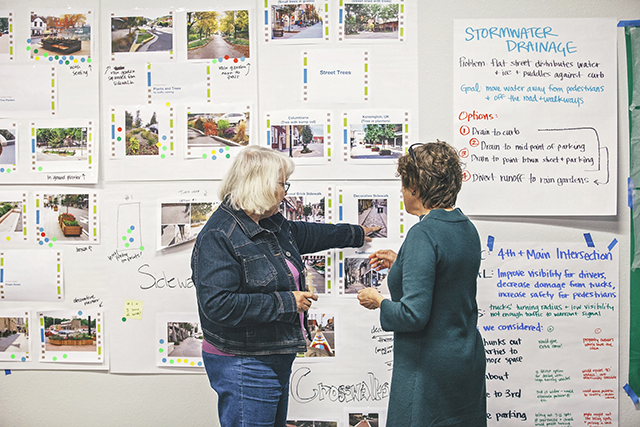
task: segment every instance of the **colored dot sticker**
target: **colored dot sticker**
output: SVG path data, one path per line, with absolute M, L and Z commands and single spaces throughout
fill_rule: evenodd
M 79 311 L 78 314 L 80 316 L 83 314 L 82 311 Z
M 68 358 L 68 355 L 67 354 L 63 354 L 63 358 L 66 359 Z
M 131 238 L 130 237 L 129 242 L 133 242 L 134 240 L 135 239 Z
M 212 59 L 212 63 L 216 64 L 217 63 L 217 59 Z
M 175 363 L 174 362 L 174 360 L 172 359 L 168 362 L 171 364 Z
M 161 154 L 160 156 L 163 160 L 164 158 L 165 160 L 166 156 L 165 154 Z
M 162 360 L 163 363 L 166 363 L 167 361 L 166 357 L 165 359 L 164 357 Z
M 234 63 L 238 63 L 238 58 L 234 58 Z
M 49 243 L 48 247 L 49 246 L 51 249 L 53 247 L 53 243 Z
M 129 230 L 134 230 L 135 229 L 135 225 L 134 227 L 133 225 L 129 227 Z
M 167 140 L 167 136 L 165 134 L 164 136 L 163 134 L 162 139 L 166 141 Z
M 14 359 L 15 359 L 16 355 L 15 354 L 11 354 L 11 358 Z
M 52 359 L 53 361 L 57 361 L 57 357 L 54 356 Z
M 8 241 L 12 240 L 11 239 L 11 237 L 9 236 L 5 239 Z
M 230 58 L 229 55 L 225 55 L 224 59 L 227 60 Z
M 129 234 L 132 232 L 132 228 L 130 228 L 127 230 L 127 234 L 128 232 Z
M 43 170 L 41 166 L 39 168 L 38 166 L 38 171 L 42 171 Z
M 162 353 L 164 352 L 164 349 L 163 348 L 159 348 L 159 352 Z
M 161 147 L 163 145 L 159 142 L 157 143 L 156 144 L 157 147 Z
M 40 244 L 38 245 L 42 245 L 45 243 L 42 241 L 37 242 Z
M 170 102 L 167 102 L 166 105 L 168 107 L 172 106 L 171 105 Z
M 144 246 L 140 246 L 140 250 L 143 251 L 144 251 L 145 247 L 144 249 Z
M 52 237 L 52 239 L 51 240 L 55 242 L 56 240 L 57 242 L 57 238 L 56 237 Z
M 204 153 L 202 156 L 203 159 L 206 159 L 207 157 L 206 153 L 205 155 Z
M 226 157 L 228 159 L 231 157 L 230 154 L 226 154 L 225 158 Z
M 212 160 L 217 160 L 217 158 L 214 154 L 214 156 L 212 156 Z
M 126 322 L 127 320 L 127 318 L 126 317 L 122 317 L 121 321 L 122 319 L 122 322 Z
M 219 152 L 222 153 L 224 152 L 224 149 L 220 148 L 222 149 L 219 149 Z
M 129 243 L 125 243 L 125 247 L 128 248 L 129 248 L 130 244 L 129 246 Z
M 27 361 L 26 360 L 26 357 L 22 357 L 21 360 L 23 362 Z
M 160 339 L 159 342 L 160 344 L 164 344 L 165 343 L 164 339 Z

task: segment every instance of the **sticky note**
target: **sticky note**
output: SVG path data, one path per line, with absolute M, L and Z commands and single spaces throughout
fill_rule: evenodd
M 142 320 L 143 302 L 134 300 L 125 300 L 124 315 L 125 318 L 138 320 Z

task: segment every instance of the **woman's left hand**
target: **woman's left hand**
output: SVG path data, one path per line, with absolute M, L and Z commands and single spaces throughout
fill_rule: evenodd
M 379 308 L 382 301 L 385 299 L 380 293 L 377 289 L 371 288 L 366 288 L 359 291 L 357 297 L 361 306 L 371 310 Z
M 379 226 L 374 227 L 370 227 L 360 226 L 363 228 L 365 236 L 365 242 L 371 242 L 373 238 L 367 236 L 369 235 L 369 234 L 379 230 L 382 228 Z

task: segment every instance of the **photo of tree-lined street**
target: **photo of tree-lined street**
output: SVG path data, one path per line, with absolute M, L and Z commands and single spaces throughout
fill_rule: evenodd
M 0 128 L 0 165 L 16 165 L 16 130 L 13 128 Z
M 46 15 L 40 15 L 32 12 L 31 17 L 31 35 L 30 40 L 31 50 L 31 56 L 62 55 L 91 56 L 91 26 L 87 18 L 87 14 L 62 14 L 58 16 Z
M 287 154 L 289 157 L 296 158 L 325 157 L 324 134 L 324 125 L 272 125 L 270 129 L 271 139 L 271 148 L 281 153 Z
M 53 240 L 73 242 L 81 242 L 89 240 L 90 225 L 89 218 L 89 194 L 45 194 L 43 197 L 43 209 L 40 210 L 40 225 L 46 232 L 47 239 Z
M 368 159 L 399 158 L 403 153 L 403 136 L 401 124 L 358 124 L 349 126 L 350 148 L 350 157 L 354 159 Z
M 165 15 L 161 16 L 147 16 L 111 17 L 111 45 L 112 53 L 137 52 L 168 52 L 173 50 L 173 19 L 172 15 Z
M 276 40 L 293 39 L 302 39 L 323 38 L 323 21 L 314 4 L 304 3 L 300 4 L 295 4 L 275 5 L 271 6 L 271 38 Z
M 250 58 L 249 27 L 249 14 L 247 10 L 229 10 L 231 11 L 187 12 L 187 26 L 188 48 L 187 59 L 192 60 L 225 58 Z
M 345 3 L 345 38 L 350 39 L 397 39 L 399 34 L 398 27 L 399 17 L 398 19 L 399 4 L 363 4 Z
M 250 140 L 249 132 L 250 126 L 250 112 L 247 110 L 243 111 L 189 113 L 187 116 L 187 143 L 189 149 L 213 147 L 242 147 L 248 145 Z
M 129 112 L 125 110 L 125 121 L 126 139 L 125 152 L 127 156 L 148 155 L 158 155 L 159 151 L 158 142 L 158 128 L 157 115 L 155 111 L 145 111 L 137 110 Z
M 77 127 L 71 128 L 38 128 L 36 131 L 36 159 L 38 162 L 47 161 L 87 161 L 88 157 L 87 142 L 87 128 Z

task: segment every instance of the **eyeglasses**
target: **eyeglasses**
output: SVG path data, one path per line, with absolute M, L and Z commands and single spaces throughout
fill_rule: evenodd
M 286 193 L 290 187 L 290 183 L 288 182 L 279 182 L 279 183 L 283 188 L 285 192 Z
M 417 146 L 426 145 L 423 143 L 414 143 L 408 148 L 408 152 L 411 156 L 413 161 L 416 165 L 417 167 L 417 163 L 414 150 L 413 151 L 413 147 Z

